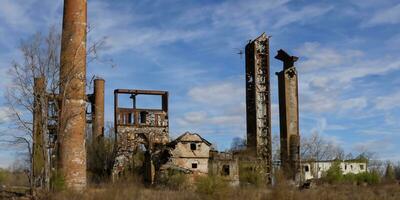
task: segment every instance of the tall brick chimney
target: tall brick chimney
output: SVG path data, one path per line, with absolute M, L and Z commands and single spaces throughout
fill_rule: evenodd
M 86 99 L 85 91 L 86 79 L 86 47 L 87 13 L 87 0 L 64 0 L 63 30 L 62 31 L 61 56 L 60 83 L 60 97 L 59 136 L 59 168 L 58 173 L 64 184 L 67 189 L 82 190 L 86 187 L 86 162 L 85 133 L 86 119 L 85 115 Z

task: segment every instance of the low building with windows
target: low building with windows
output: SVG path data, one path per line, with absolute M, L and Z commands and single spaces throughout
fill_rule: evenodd
M 169 160 L 161 166 L 160 171 L 161 173 L 170 170 L 179 171 L 188 175 L 192 178 L 198 176 L 207 175 L 220 176 L 224 180 L 228 182 L 232 185 L 239 185 L 239 169 L 238 160 L 232 153 L 215 151 L 211 147 L 212 144 L 198 134 L 194 133 L 186 132 L 168 144 L 169 152 Z
M 341 161 L 335 160 L 332 160 L 328 161 L 303 161 L 302 164 L 302 173 L 304 180 L 318 179 L 323 177 L 330 168 L 335 162 L 339 162 L 341 170 L 342 170 L 343 174 L 350 174 L 348 173 L 356 174 L 360 173 L 367 172 L 367 163 L 366 161 L 354 160 L 349 160 Z
M 211 143 L 204 139 L 199 134 L 195 133 L 186 132 L 170 143 L 169 145 L 172 148 L 171 153 L 170 164 L 184 169 L 189 170 L 197 174 L 208 174 L 208 161 L 210 157 Z

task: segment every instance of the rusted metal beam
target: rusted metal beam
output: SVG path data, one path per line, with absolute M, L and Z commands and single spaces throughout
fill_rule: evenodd
M 46 167 L 47 157 L 47 152 L 45 139 L 46 135 L 45 131 L 46 121 L 46 100 L 45 81 L 45 77 L 34 78 L 34 98 L 33 121 L 33 154 L 32 158 L 33 162 L 32 164 L 33 180 L 33 186 L 36 188 L 47 188 L 47 178 L 48 172 Z
M 274 57 L 283 62 L 283 70 L 277 73 L 278 79 L 279 96 L 280 126 L 281 148 L 281 159 L 282 167 L 289 178 L 298 179 L 300 167 L 300 144 L 299 121 L 298 91 L 298 78 L 297 71 L 294 65 L 298 58 L 299 57 L 291 56 L 282 50 L 279 50 L 277 56 Z
M 64 6 L 63 25 L 61 49 L 60 89 L 61 107 L 59 121 L 59 168 L 58 173 L 66 188 L 76 190 L 81 190 L 85 188 L 87 184 L 86 173 L 86 160 L 85 137 L 86 118 L 85 116 L 86 96 L 85 92 L 86 78 L 86 54 L 87 4 L 86 0 L 64 0 Z
M 92 111 L 92 138 L 93 140 L 97 140 L 103 137 L 104 135 L 104 87 L 105 83 L 104 79 L 99 78 L 94 80 L 94 90 L 93 94 Z
M 270 79 L 270 66 L 269 43 L 269 37 L 264 33 L 254 40 L 249 42 L 246 46 L 245 52 L 246 56 L 246 109 L 247 131 L 247 148 L 261 161 L 267 179 L 270 181 L 272 169 L 272 157 L 271 134 L 271 102 Z
M 113 92 L 121 94 L 134 94 L 139 95 L 137 94 L 154 95 L 164 95 L 169 93 L 166 91 L 149 90 L 140 90 L 124 89 L 117 89 Z

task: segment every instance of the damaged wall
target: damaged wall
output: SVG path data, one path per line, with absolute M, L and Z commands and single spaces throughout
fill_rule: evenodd
M 145 179 L 152 183 L 154 182 L 155 172 L 155 163 L 153 157 L 155 152 L 163 148 L 169 141 L 168 104 L 168 92 L 164 91 L 133 90 L 123 89 L 116 89 L 114 92 L 114 117 L 116 140 L 115 146 L 116 150 L 116 156 L 113 169 L 112 174 L 114 180 L 121 175 L 141 144 L 145 145 L 147 158 L 145 160 L 146 172 Z M 161 102 L 162 109 L 142 109 L 136 107 L 136 95 L 154 95 L 161 96 L 162 102 Z M 119 94 L 130 94 L 133 103 L 131 108 L 120 107 L 118 102 Z
M 237 158 L 231 153 L 223 152 L 211 151 L 210 155 L 209 164 L 209 171 L 210 175 L 214 175 L 222 177 L 225 181 L 229 182 L 231 186 L 238 186 L 240 182 L 239 181 L 239 165 L 238 158 Z
M 264 33 L 246 46 L 246 109 L 247 131 L 247 149 L 256 157 L 262 161 L 266 178 L 269 180 L 272 168 L 271 163 L 272 158 L 271 133 L 271 102 L 270 79 L 270 74 L 269 41 L 269 37 Z
M 275 58 L 283 62 L 283 70 L 277 73 L 278 78 L 279 98 L 279 105 L 281 148 L 281 160 L 282 166 L 288 176 L 294 179 L 299 174 L 300 166 L 300 144 L 299 121 L 298 92 L 298 82 L 297 71 L 293 64 L 299 59 L 297 57 L 288 55 L 285 51 L 279 50 L 277 55 Z
M 182 168 L 190 170 L 195 173 L 199 173 L 208 174 L 208 161 L 210 156 L 210 152 L 211 144 L 196 133 L 192 133 L 186 132 L 175 140 L 171 142 L 174 147 L 171 151 L 171 164 Z

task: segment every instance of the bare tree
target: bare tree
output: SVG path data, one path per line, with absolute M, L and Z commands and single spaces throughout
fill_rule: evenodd
M 240 137 L 237 137 L 233 138 L 231 145 L 230 151 L 241 151 L 246 149 L 246 140 Z
M 59 94 L 60 88 L 60 83 L 66 84 L 75 76 L 73 71 L 66 77 L 60 80 L 60 57 L 61 35 L 53 25 L 46 34 L 38 33 L 26 40 L 22 40 L 19 47 L 22 56 L 20 60 L 12 62 L 9 72 L 12 78 L 12 82 L 8 87 L 5 94 L 6 104 L 10 110 L 10 114 L 14 130 L 9 132 L 8 138 L 12 137 L 8 142 L 25 148 L 28 153 L 30 169 L 29 179 L 33 181 L 32 172 L 32 165 L 33 153 L 32 149 L 33 135 L 33 113 L 35 109 L 34 94 L 34 79 L 37 77 L 44 77 L 45 94 L 41 100 L 42 104 L 46 104 L 46 108 L 51 108 L 48 104 L 49 99 L 53 100 L 51 105 L 53 109 L 45 110 L 46 116 L 51 110 L 54 116 L 56 116 L 62 102 L 58 101 L 63 94 Z M 103 62 L 100 58 L 98 54 L 99 49 L 104 45 L 104 37 L 100 40 L 96 41 L 87 48 L 88 61 L 90 62 L 95 60 Z M 43 127 L 47 127 L 48 123 L 47 119 L 43 121 Z M 43 137 L 48 137 L 46 130 Z M 44 138 L 44 141 L 48 141 L 50 138 Z M 54 130 L 61 130 L 57 126 Z M 104 62 L 112 62 L 110 59 Z M 29 185 L 33 186 L 32 181 Z M 55 125 L 58 126 L 57 122 Z
M 301 158 L 304 160 L 325 160 L 340 159 L 344 159 L 344 151 L 337 145 L 336 145 L 322 137 L 316 132 L 309 137 L 302 137 L 301 146 Z

